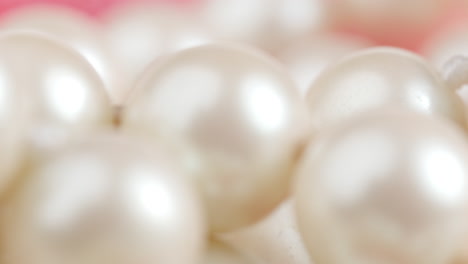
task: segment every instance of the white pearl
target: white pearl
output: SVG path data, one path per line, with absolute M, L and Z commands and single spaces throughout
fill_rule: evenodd
M 190 19 L 190 13 L 160 4 L 145 3 L 130 3 L 115 8 L 109 13 L 104 18 L 107 46 L 119 68 L 119 75 L 121 84 L 118 88 L 117 95 L 119 104 L 127 94 L 129 88 L 142 72 L 152 61 L 170 53 L 183 49 L 199 45 L 208 42 L 211 38 L 210 34 L 194 21 Z
M 254 225 L 232 232 L 219 235 L 224 241 L 228 241 L 231 244 L 259 260 L 260 263 L 271 264 L 311 264 L 310 259 L 298 230 L 297 224 L 292 202 L 288 200 L 281 205 L 270 215 Z
M 28 169 L 22 182 L 2 205 L 1 226 L 1 238 L 2 264 L 100 264 L 104 263 L 137 264 L 162 263 L 199 264 L 202 256 L 205 240 L 205 224 L 201 210 L 200 202 L 193 186 L 187 180 L 172 157 L 161 149 L 148 150 L 148 145 L 144 146 L 122 138 L 108 136 L 100 139 L 79 141 L 60 150 L 44 154 L 38 162 Z
M 64 7 L 41 5 L 33 5 L 30 7 L 25 7 L 14 11 L 2 17 L 0 27 L 4 30 L 28 30 L 48 34 L 65 42 L 71 46 L 84 56 L 97 72 L 103 81 L 108 92 L 113 99 L 115 97 L 113 93 L 116 84 L 114 79 L 115 70 L 111 63 L 110 56 L 104 45 L 103 33 L 98 24 L 79 12 Z
M 86 62 L 75 52 L 58 42 L 53 41 L 41 35 L 30 33 L 12 33 L 0 35 L 0 126 L 3 132 L 0 142 L 3 146 L 0 155 L 0 192 L 11 183 L 15 175 L 15 168 L 24 161 L 26 156 L 32 155 L 31 144 L 40 147 L 47 145 L 54 145 L 62 136 L 71 132 L 88 131 L 110 127 L 112 119 L 112 111 L 101 82 L 96 74 Z M 24 147 L 29 150 L 24 153 Z
M 464 133 L 455 126 L 444 120 L 408 112 L 382 113 L 356 119 L 326 131 L 311 142 L 301 162 L 296 188 L 296 202 L 299 227 L 315 264 L 365 263 L 433 264 L 449 263 L 467 230 L 468 210 L 468 147 Z
M 358 50 L 370 47 L 370 43 L 364 39 L 354 38 L 350 36 L 344 36 L 329 34 L 317 34 L 312 36 L 297 39 L 280 51 L 276 56 L 286 67 L 296 82 L 301 94 L 305 95 L 308 89 L 315 79 L 320 75 L 323 70 L 343 57 Z
M 32 117 L 30 127 L 34 129 L 41 126 L 50 127 L 64 127 L 75 130 L 84 130 L 99 127 L 108 127 L 112 119 L 112 113 L 110 103 L 102 84 L 96 73 L 85 60 L 77 53 L 60 42 L 51 40 L 44 35 L 32 33 L 8 33 L 0 36 L 0 75 L 4 81 L 5 89 L 14 90 L 21 89 L 24 94 L 22 98 L 27 106 L 28 112 Z
M 460 99 L 453 90 L 448 88 L 440 76 L 428 63 L 418 56 L 409 52 L 393 48 L 373 48 L 356 53 L 345 58 L 331 66 L 319 76 L 309 89 L 306 99 L 314 132 L 317 132 L 325 127 L 339 123 L 356 115 L 374 110 L 383 106 L 389 106 L 414 110 L 422 113 L 444 117 L 453 121 L 464 127 L 466 122 L 465 117 L 465 109 Z
M 300 96 L 285 71 L 267 57 L 248 49 L 234 46 L 213 44 L 189 49 L 170 57 L 163 63 L 156 63 L 149 69 L 134 90 L 126 104 L 122 117 L 122 129 L 135 133 L 151 133 L 153 137 L 174 138 L 178 141 L 185 141 L 195 154 L 191 163 L 205 198 L 212 229 L 216 231 L 223 231 L 249 224 L 261 218 L 271 211 L 286 196 L 290 173 L 304 131 L 305 111 Z

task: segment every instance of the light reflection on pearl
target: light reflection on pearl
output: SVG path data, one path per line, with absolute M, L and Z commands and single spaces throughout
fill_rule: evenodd
M 434 197 L 434 202 L 439 202 L 443 206 L 459 206 L 459 203 L 463 201 L 464 192 L 467 191 L 463 188 L 468 184 L 463 164 L 459 164 L 457 158 L 445 148 L 441 145 L 440 149 L 431 149 L 427 151 L 422 150 L 420 154 L 423 157 L 420 164 L 416 164 L 423 171 L 419 174 L 421 177 L 426 174 L 427 180 L 421 179 L 422 182 L 427 183 L 425 187 L 429 197 Z M 440 176 L 444 174 L 444 178 Z
M 67 123 L 71 123 L 76 122 L 80 114 L 85 110 L 86 104 L 86 99 L 90 96 L 87 92 L 87 88 L 90 84 L 81 79 L 76 72 L 65 68 L 57 68 L 55 69 L 51 69 L 51 73 L 46 76 L 45 85 L 50 89 L 47 93 L 48 104 L 51 108 L 50 112 L 55 112 L 60 114 L 60 119 Z
M 63 129 L 73 128 L 74 131 L 80 131 L 107 127 L 111 125 L 112 113 L 110 103 L 102 83 L 96 73 L 82 57 L 64 44 L 53 40 L 41 34 L 23 32 L 19 33 L 7 33 L 0 36 L 0 68 L 2 76 L 8 76 L 9 80 L 7 89 L 16 89 L 26 94 L 20 98 L 27 105 L 30 118 L 30 128 L 33 130 L 48 126 Z
M 292 167 L 295 162 L 295 157 L 306 129 L 305 110 L 300 97 L 284 70 L 271 59 L 250 49 L 232 45 L 212 44 L 185 50 L 151 66 L 142 78 L 127 101 L 122 117 L 122 128 L 125 132 L 157 138 L 162 138 L 188 149 L 190 153 L 184 161 L 190 166 L 204 196 L 212 230 L 217 231 L 231 230 L 252 223 L 269 213 L 285 196 Z
M 60 40 L 65 42 L 77 50 L 93 67 L 97 71 L 112 99 L 114 99 L 115 73 L 115 69 L 112 65 L 112 61 L 110 55 L 104 45 L 103 33 L 99 24 L 82 14 L 72 9 L 51 5 L 31 5 L 29 6 L 16 9 L 1 18 L 0 28 L 8 31 L 29 30 L 47 34 Z
M 287 108 L 282 99 L 282 94 L 270 89 L 278 84 L 272 83 L 270 79 L 256 76 L 253 76 L 245 81 L 244 90 L 243 89 L 246 105 L 246 117 L 252 119 L 252 123 L 259 125 L 259 129 L 263 131 L 263 133 L 267 134 L 272 131 L 275 131 L 287 124 Z
M 129 201 L 129 210 L 133 210 L 136 215 L 138 215 L 149 224 L 159 220 L 160 219 L 164 219 L 176 213 L 173 207 L 171 193 L 161 185 L 154 178 L 154 172 L 151 171 L 151 168 L 146 168 L 141 165 L 136 168 L 130 168 L 129 175 L 134 175 L 132 179 L 128 179 L 128 183 L 124 183 L 129 193 L 128 196 L 134 198 Z M 170 222 L 171 218 L 166 220 Z
M 311 141 L 300 164 L 295 197 L 299 226 L 312 259 L 316 264 L 363 263 L 391 263 L 436 264 L 449 263 L 461 246 L 462 240 L 467 231 L 468 208 L 468 144 L 462 129 L 445 120 L 417 113 L 401 111 L 397 112 L 380 109 L 379 113 L 369 114 L 346 122 L 324 131 Z

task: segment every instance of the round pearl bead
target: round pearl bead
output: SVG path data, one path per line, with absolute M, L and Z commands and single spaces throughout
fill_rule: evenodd
M 353 116 L 384 106 L 409 109 L 426 114 L 441 116 L 454 121 L 464 127 L 466 122 L 465 117 L 465 109 L 461 100 L 452 89 L 447 88 L 444 82 L 437 72 L 432 68 L 421 58 L 411 53 L 402 50 L 391 48 L 373 48 L 352 54 L 331 66 L 319 76 L 309 89 L 306 100 L 310 115 L 313 130 L 318 131 L 325 127 L 339 123 Z
M 74 10 L 62 7 L 54 6 L 35 5 L 19 9 L 9 13 L 1 19 L 0 27 L 4 30 L 13 31 L 23 30 L 34 31 L 47 34 L 67 43 L 75 49 L 83 56 L 84 56 L 97 72 L 103 81 L 107 90 L 112 98 L 114 98 L 114 89 L 116 84 L 113 76 L 115 72 L 114 66 L 111 66 L 111 58 L 106 49 L 104 43 L 103 35 L 97 24 L 89 18 Z
M 11 33 L 0 35 L 0 76 L 6 89 L 14 91 L 20 89 L 23 94 L 21 100 L 24 100 L 28 108 L 28 112 L 32 116 L 31 129 L 42 126 L 59 127 L 65 127 L 75 130 L 84 130 L 88 128 L 107 127 L 112 121 L 112 110 L 101 81 L 95 72 L 83 58 L 60 42 L 51 40 L 44 35 L 31 33 Z
M 225 231 L 252 223 L 269 213 L 286 195 L 291 171 L 303 135 L 305 116 L 305 111 L 299 94 L 285 72 L 267 57 L 253 51 L 239 47 L 213 44 L 189 49 L 170 57 L 163 63 L 156 63 L 148 70 L 131 95 L 123 111 L 122 124 L 125 130 L 140 133 L 152 133 L 155 137 L 174 138 L 179 142 L 185 141 L 195 154 L 190 158 L 191 169 L 199 182 L 205 199 L 212 230 L 217 231 Z
M 315 264 L 364 263 L 439 264 L 448 263 L 460 245 L 461 239 L 467 230 L 468 210 L 468 147 L 464 134 L 455 126 L 448 122 L 409 112 L 381 114 L 363 117 L 326 131 L 311 142 L 300 165 L 295 196 L 299 227 Z
M 2 205 L 1 226 L 1 262 L 7 264 L 97 264 L 108 263 L 131 264 L 165 263 L 200 264 L 205 241 L 205 225 L 200 202 L 194 188 L 187 180 L 171 158 L 165 151 L 145 148 L 124 138 L 108 137 L 101 139 L 79 141 L 63 149 L 44 153 L 41 159 L 28 169 L 22 183 L 18 185 Z
M 10 33 L 0 35 L 0 126 L 3 132 L 0 141 L 2 148 L 0 155 L 0 192 L 10 183 L 15 175 L 14 170 L 25 158 L 25 154 L 30 155 L 30 143 L 40 145 L 53 145 L 55 141 L 69 132 L 88 131 L 110 126 L 112 118 L 112 111 L 101 82 L 96 74 L 86 62 L 77 54 L 60 43 L 51 40 L 42 35 L 31 33 Z M 28 148 L 28 152 L 24 153 L 24 148 Z

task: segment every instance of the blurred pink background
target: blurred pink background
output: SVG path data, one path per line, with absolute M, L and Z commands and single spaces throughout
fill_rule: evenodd
M 367 36 L 363 34 L 356 28 L 350 25 L 340 28 L 334 28 L 336 32 L 362 36 L 371 39 L 378 45 L 382 45 L 395 46 L 419 52 L 422 44 L 434 34 L 442 31 L 463 20 L 468 21 L 468 16 L 466 8 L 462 8 L 454 1 L 453 7 L 449 8 L 433 25 L 428 25 L 427 29 L 420 32 L 415 32 L 409 37 L 402 38 L 389 34 L 383 33 L 378 36 Z M 0 0 L 0 15 L 13 9 L 26 5 L 37 3 L 43 3 L 69 6 L 81 11 L 97 19 L 108 9 L 120 3 L 133 1 L 134 2 L 156 2 L 167 3 L 185 6 L 190 5 L 196 5 L 197 0 Z M 323 0 L 326 1 L 333 1 L 339 4 L 339 0 Z

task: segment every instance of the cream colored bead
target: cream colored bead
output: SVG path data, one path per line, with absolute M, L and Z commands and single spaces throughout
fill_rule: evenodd
M 99 24 L 79 12 L 63 7 L 48 5 L 31 5 L 33 6 L 20 8 L 9 13 L 1 18 L 0 28 L 7 31 L 16 31 L 20 30 L 33 31 L 46 34 L 65 42 L 79 52 L 93 67 L 102 79 L 111 98 L 115 99 L 114 91 L 116 83 L 115 76 L 115 67 L 107 50 L 104 43 L 103 32 Z
M 193 185 L 188 180 L 173 158 L 160 148 L 147 149 L 150 144 L 140 145 L 126 139 L 108 136 L 104 138 L 79 141 L 61 150 L 46 152 L 34 165 L 27 169 L 23 180 L 2 205 L 1 226 L 1 262 L 7 264 L 100 264 L 105 263 L 128 264 L 170 263 L 191 264 L 200 264 L 205 242 L 205 225 L 200 201 Z
M 459 128 L 447 121 L 409 112 L 383 113 L 362 117 L 325 131 L 311 142 L 301 163 L 296 188 L 296 202 L 299 226 L 310 253 L 315 264 L 368 263 L 434 264 L 448 263 L 458 249 L 467 230 L 468 210 L 468 147 L 465 136 Z
M 196 176 L 204 195 L 212 230 L 217 231 L 224 231 L 250 224 L 268 214 L 286 195 L 291 172 L 305 127 L 305 111 L 299 94 L 284 70 L 267 57 L 248 49 L 230 45 L 207 45 L 186 50 L 172 56 L 162 63 L 158 63 L 148 70 L 134 90 L 125 106 L 122 118 L 122 127 L 126 132 L 150 134 L 154 137 L 173 138 L 179 142 L 185 142 L 193 151 L 193 155 L 190 159 L 191 169 Z

